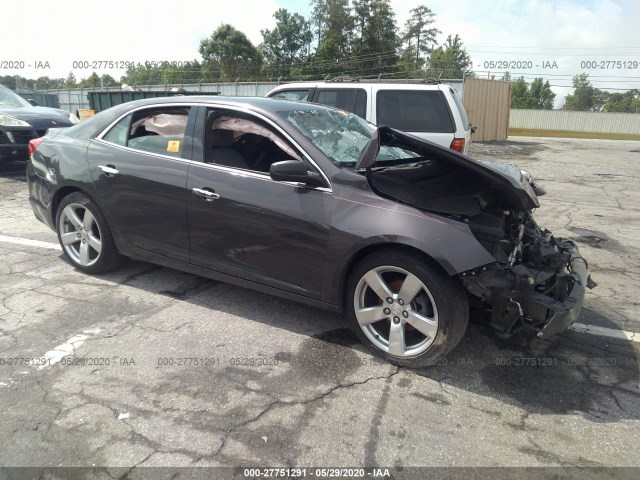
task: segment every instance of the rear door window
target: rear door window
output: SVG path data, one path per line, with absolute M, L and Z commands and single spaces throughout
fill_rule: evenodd
M 347 111 L 356 114 L 362 118 L 366 118 L 366 91 L 362 89 L 319 89 L 316 93 L 314 102 Z
M 189 117 L 190 107 L 163 107 L 140 110 L 125 117 L 116 124 L 102 137 L 104 141 L 151 153 L 177 157 L 181 157 L 187 123 Z
M 454 132 L 453 120 L 445 98 L 439 90 L 422 91 L 414 90 L 380 90 L 377 94 L 377 124 L 384 125 L 404 131 L 413 132 L 434 132 L 445 133 Z

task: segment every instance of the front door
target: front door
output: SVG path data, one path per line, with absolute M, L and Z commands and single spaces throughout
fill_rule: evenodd
M 203 136 L 202 161 L 190 164 L 187 182 L 188 195 L 187 200 L 192 263 L 204 267 L 313 298 L 320 298 L 329 236 L 328 218 L 331 195 L 329 188 L 311 188 L 272 180 L 267 173 L 271 163 L 292 158 L 303 159 L 302 155 L 271 126 L 264 120 L 245 113 L 207 109 L 200 126 Z

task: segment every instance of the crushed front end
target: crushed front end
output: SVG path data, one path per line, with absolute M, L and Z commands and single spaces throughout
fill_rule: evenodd
M 570 240 L 554 237 L 550 232 L 539 227 L 529 212 L 506 212 L 501 214 L 485 213 L 469 218 L 469 227 L 480 242 L 496 258 L 497 262 L 460 274 L 467 291 L 482 305 L 490 309 L 490 324 L 500 336 L 509 337 L 518 331 L 525 330 L 546 338 L 565 331 L 574 323 L 581 309 L 586 289 L 596 286 L 589 276 L 588 266 L 575 244 Z

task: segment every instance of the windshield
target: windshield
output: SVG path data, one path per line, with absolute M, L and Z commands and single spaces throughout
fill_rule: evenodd
M 31 104 L 21 97 L 12 91 L 1 85 L 0 86 L 0 108 L 11 108 L 31 106 Z
M 330 109 L 306 110 L 299 110 L 278 112 L 278 114 L 304 135 L 330 159 L 337 165 L 341 167 L 353 168 L 374 132 L 376 127 L 358 116 L 341 110 Z M 416 153 L 397 147 L 381 146 L 376 162 L 385 162 L 420 157 Z

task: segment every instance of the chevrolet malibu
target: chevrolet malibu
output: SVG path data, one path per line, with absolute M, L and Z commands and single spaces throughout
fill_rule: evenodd
M 372 352 L 402 365 L 428 365 L 451 350 L 466 332 L 470 306 L 489 312 L 487 320 L 499 336 L 508 337 L 520 331 L 548 338 L 567 329 L 578 317 L 587 286 L 593 287 L 586 264 L 573 241 L 557 238 L 537 225 L 531 214 L 540 205 L 531 181 L 513 166 L 479 161 L 385 126 L 376 127 L 353 114 L 315 104 L 267 98 L 176 97 L 136 101 L 116 106 L 68 129 L 51 129 L 44 138 L 31 141 L 27 174 L 31 206 L 37 218 L 56 231 L 66 259 L 80 271 L 98 275 L 118 267 L 124 255 L 343 313 L 349 325 Z

